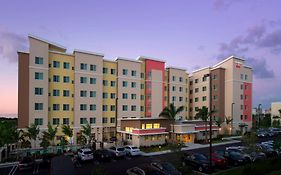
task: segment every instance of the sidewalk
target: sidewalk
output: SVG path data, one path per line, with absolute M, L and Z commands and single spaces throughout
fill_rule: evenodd
M 187 147 L 181 148 L 181 151 L 193 150 L 196 149 L 205 148 L 209 147 L 209 144 L 199 144 L 191 143 L 193 144 L 189 144 Z M 142 155 L 145 156 L 153 156 L 165 154 L 173 152 L 170 150 L 164 150 L 166 151 L 153 152 L 147 153 L 143 152 Z M 233 141 L 228 141 L 220 143 L 216 143 L 212 144 L 214 147 L 217 146 L 231 144 L 235 143 L 239 143 L 242 141 L 235 140 L 231 140 Z

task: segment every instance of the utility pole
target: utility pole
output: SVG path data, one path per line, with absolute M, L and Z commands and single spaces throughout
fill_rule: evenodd
M 236 103 L 232 102 L 231 111 L 231 118 L 232 116 L 231 120 L 232 118 L 231 123 L 231 136 L 233 133 L 233 123 L 234 115 L 233 117 L 234 104 Z

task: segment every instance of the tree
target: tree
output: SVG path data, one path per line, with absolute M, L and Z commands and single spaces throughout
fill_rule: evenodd
M 52 146 L 55 146 L 55 139 L 54 141 L 58 128 L 58 127 L 57 125 L 54 129 L 50 123 L 48 123 L 48 130 L 43 132 L 43 138 L 50 142 Z
M 280 119 L 281 117 L 281 109 L 277 110 L 279 111 Z
M 195 118 L 200 119 L 205 122 L 205 141 L 207 144 L 207 132 L 208 118 L 211 116 L 212 112 L 209 112 L 207 107 L 203 106 L 202 108 L 199 108 L 195 116 Z
M 257 141 L 257 137 L 255 133 L 254 132 L 250 132 L 246 134 L 247 135 L 242 136 L 242 140 L 245 144 L 246 146 L 252 149 L 254 149 Z
M 47 137 L 45 136 L 47 135 L 43 135 L 43 138 L 42 136 L 40 146 L 44 148 L 45 149 L 47 149 L 50 145 L 50 143 Z
M 35 124 L 33 123 L 28 127 L 27 128 L 27 135 L 30 140 L 33 140 L 34 144 L 34 147 L 36 147 L 36 142 L 38 135 L 40 131 L 39 127 Z
M 20 131 L 17 130 L 17 128 L 16 121 L 12 120 L 2 120 L 4 121 L 0 121 L 0 147 L 14 143 L 17 143 L 19 140 Z
M 81 134 L 81 136 L 80 134 L 77 138 L 77 143 L 81 145 L 85 145 L 87 142 L 87 140 L 85 136 Z
M 215 120 L 216 125 L 217 125 L 220 129 L 223 122 L 221 118 L 222 117 L 216 117 Z
M 175 106 L 173 103 L 171 103 L 166 107 L 165 107 L 161 113 L 159 115 L 160 117 L 164 117 L 168 119 L 168 120 L 172 122 L 172 127 L 173 127 L 172 129 L 173 133 L 172 133 L 174 136 L 174 125 L 176 118 L 177 114 L 178 114 L 184 110 L 184 106 L 181 106 L 177 108 Z M 172 138 L 173 140 L 173 135 Z
M 82 135 L 84 135 L 86 139 L 88 144 L 91 144 L 92 139 L 91 126 L 88 122 L 86 125 L 82 125 L 82 130 L 81 131 Z
M 70 138 L 74 137 L 73 136 L 73 129 L 69 126 L 71 125 L 62 125 L 62 131 L 64 134 L 66 136 Z M 67 144 L 69 143 L 68 141 Z
M 225 120 L 227 126 L 228 128 L 230 124 L 231 124 L 233 120 L 233 118 L 229 116 L 224 118 L 226 119 Z M 232 132 L 229 132 L 230 136 L 232 133 Z M 231 131 L 232 131 L 233 128 L 231 128 Z M 232 127 L 232 126 L 231 125 L 231 127 Z

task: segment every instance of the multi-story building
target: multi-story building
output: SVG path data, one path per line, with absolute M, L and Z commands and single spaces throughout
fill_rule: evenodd
M 240 123 L 244 123 L 251 127 L 252 69 L 244 65 L 244 60 L 234 57 L 230 57 L 214 66 L 198 70 L 189 75 L 185 69 L 172 67 L 165 68 L 165 61 L 149 57 L 141 56 L 136 60 L 119 57 L 115 60 L 105 60 L 103 54 L 78 50 L 71 53 L 66 53 L 66 48 L 55 43 L 30 35 L 29 40 L 30 47 L 28 52 L 19 51 L 18 117 L 18 128 L 24 128 L 33 123 L 37 124 L 41 130 L 46 129 L 49 122 L 52 126 L 70 125 L 74 130 L 74 143 L 80 132 L 81 126 L 87 123 L 91 124 L 94 140 L 105 141 L 115 136 L 118 131 L 122 130 L 121 120 L 137 118 L 157 118 L 164 107 L 172 102 L 176 107 L 184 106 L 184 110 L 177 116 L 177 120 L 185 120 L 194 119 L 197 110 L 205 106 L 216 110 L 215 117 L 233 116 L 233 124 L 236 129 Z M 62 135 L 60 128 L 57 139 Z
M 275 119 L 276 121 L 279 120 L 280 122 L 281 118 L 281 102 L 272 102 L 271 105 L 271 121 L 273 122 Z

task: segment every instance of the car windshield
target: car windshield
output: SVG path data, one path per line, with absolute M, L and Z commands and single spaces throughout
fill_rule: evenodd
M 84 151 L 84 154 L 91 154 L 93 152 L 89 151 Z
M 124 151 L 124 148 L 117 148 L 117 151 Z
M 207 157 L 201 154 L 195 154 L 194 156 L 196 160 L 206 160 L 207 158 Z
M 169 163 L 161 163 L 161 165 L 163 168 L 165 170 L 169 172 L 176 170 L 175 169 L 175 167 Z

